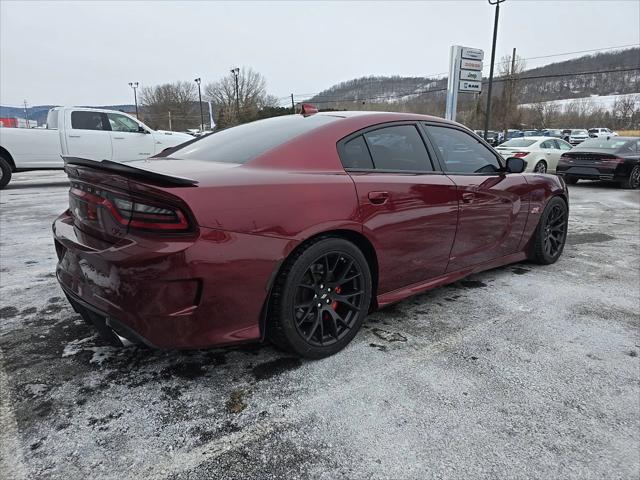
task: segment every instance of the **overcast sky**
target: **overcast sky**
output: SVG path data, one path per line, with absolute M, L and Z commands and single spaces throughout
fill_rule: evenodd
M 494 9 L 485 0 L 404 2 L 248 2 L 244 3 L 184 2 L 35 2 L 1 0 L 0 7 L 0 104 L 20 105 L 25 98 L 29 104 L 98 105 L 133 103 L 128 81 L 138 81 L 143 86 L 202 77 L 203 82 L 214 81 L 227 74 L 231 66 L 251 66 L 266 77 L 269 92 L 277 96 L 316 93 L 341 81 L 368 75 L 426 76 L 447 72 L 449 45 L 456 44 L 481 48 L 490 56 Z M 640 43 L 640 0 L 584 0 L 508 0 L 501 6 L 497 58 L 510 53 L 514 46 L 524 58 Z M 528 67 L 572 57 L 566 56 L 527 61 Z

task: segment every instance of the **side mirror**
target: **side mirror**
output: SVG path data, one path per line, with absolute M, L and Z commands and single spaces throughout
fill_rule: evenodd
M 506 161 L 506 169 L 507 173 L 520 173 L 524 172 L 527 166 L 527 162 L 521 158 L 517 157 L 509 157 Z
M 139 125 L 138 128 L 138 133 L 142 133 L 149 134 L 150 132 L 145 129 L 142 125 Z

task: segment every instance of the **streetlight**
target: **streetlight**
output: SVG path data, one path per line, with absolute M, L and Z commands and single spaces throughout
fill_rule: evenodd
M 204 121 L 202 104 L 201 93 L 201 78 L 197 78 L 193 80 L 198 84 L 199 99 L 201 122 L 200 128 L 201 132 L 204 130 Z
M 487 102 L 484 135 L 484 139 L 487 140 L 488 133 L 491 114 L 491 102 L 492 88 L 494 69 L 495 53 L 496 45 L 500 3 L 504 2 L 506 0 L 488 0 L 488 4 L 496 6 L 495 11 L 493 38 L 491 59 L 488 90 L 487 95 Z
M 140 119 L 139 118 L 138 109 L 137 97 L 137 93 L 136 91 L 138 87 L 139 83 L 137 82 L 129 82 L 128 85 L 133 89 L 134 93 L 134 100 L 135 104 L 136 118 Z
M 236 110 L 238 122 L 239 122 L 240 117 L 239 96 L 238 76 L 240 71 L 240 68 L 236 67 L 231 69 L 231 73 L 235 76 L 235 82 L 236 104 Z

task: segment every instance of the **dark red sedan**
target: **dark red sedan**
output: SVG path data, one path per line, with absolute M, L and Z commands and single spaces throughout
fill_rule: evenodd
M 53 229 L 58 258 L 57 277 L 74 308 L 112 342 L 127 340 L 161 348 L 196 348 L 268 339 L 303 356 L 318 358 L 336 353 L 352 340 L 370 310 L 454 281 L 472 273 L 527 259 L 546 264 L 555 262 L 564 250 L 568 216 L 567 190 L 561 178 L 540 174 L 523 174 L 524 160 L 503 158 L 465 127 L 433 117 L 395 113 L 339 112 L 284 116 L 250 123 L 194 140 L 160 158 L 119 163 L 66 158 L 66 170 L 71 181 L 69 209 L 56 219 Z

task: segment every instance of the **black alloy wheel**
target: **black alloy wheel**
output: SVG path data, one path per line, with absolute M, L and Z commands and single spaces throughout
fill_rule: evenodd
M 368 262 L 357 246 L 343 238 L 321 237 L 301 246 L 285 261 L 272 290 L 266 335 L 277 346 L 309 358 L 322 358 L 333 354 L 342 349 L 354 338 L 369 310 L 372 292 L 372 281 Z
M 640 165 L 635 165 L 631 171 L 629 175 L 628 179 L 622 182 L 622 187 L 628 189 L 638 189 L 640 186 Z
M 328 346 L 345 337 L 353 326 L 359 311 L 366 307 L 363 304 L 364 297 L 363 274 L 357 262 L 349 255 L 343 252 L 329 252 L 315 259 L 307 269 L 300 282 L 297 286 L 293 308 L 293 313 L 298 331 L 309 344 L 315 346 Z
M 544 246 L 545 252 L 548 255 L 553 257 L 558 255 L 562 247 L 563 247 L 566 235 L 566 210 L 561 204 L 556 204 L 551 209 L 548 216 L 544 230 Z
M 553 197 L 549 201 L 541 217 L 538 225 L 532 239 L 532 260 L 542 264 L 550 264 L 555 262 L 561 255 L 566 242 L 568 222 L 568 210 L 566 202 L 561 197 Z

